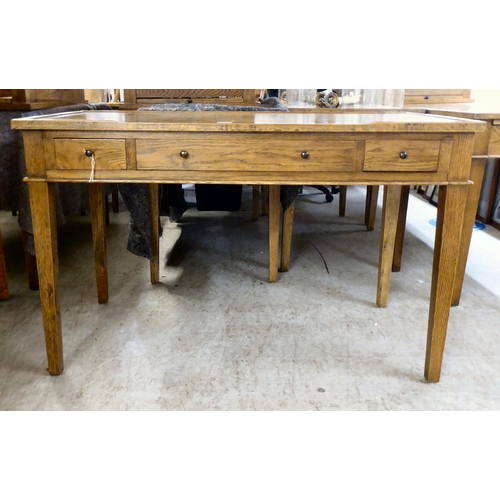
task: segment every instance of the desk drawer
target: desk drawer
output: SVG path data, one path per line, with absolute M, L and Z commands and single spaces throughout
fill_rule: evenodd
M 92 151 L 94 154 L 96 165 L 96 170 L 113 170 L 126 169 L 126 163 L 125 140 L 105 139 L 54 139 L 56 169 L 66 169 L 87 170 L 91 170 L 91 158 L 85 154 L 86 149 Z
M 491 134 L 490 138 L 488 154 L 491 156 L 500 157 L 500 125 L 493 125 L 491 128 Z
M 436 172 L 438 168 L 439 157 L 441 141 L 423 141 L 387 140 L 375 141 L 367 140 L 366 144 L 365 157 L 363 169 L 365 171 L 381 172 L 385 171 L 392 172 Z
M 245 169 L 249 171 L 279 171 L 283 170 L 294 171 L 353 171 L 356 153 L 356 141 L 332 141 L 331 134 L 285 134 L 281 137 L 272 137 L 268 134 L 200 134 L 196 137 L 193 133 L 184 134 L 178 133 L 161 140 L 149 139 L 137 139 L 136 144 L 138 170 L 204 170 L 227 171 Z
M 470 89 L 405 89 L 404 102 L 404 106 L 419 104 L 452 103 L 470 102 Z

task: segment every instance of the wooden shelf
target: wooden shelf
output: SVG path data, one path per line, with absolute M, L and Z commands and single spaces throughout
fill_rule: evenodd
M 33 110 L 51 108 L 85 102 L 84 89 L 0 89 L 0 110 Z

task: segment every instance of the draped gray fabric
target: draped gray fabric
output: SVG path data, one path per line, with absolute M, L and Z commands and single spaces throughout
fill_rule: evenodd
M 260 105 L 256 106 L 227 105 L 219 104 L 186 103 L 173 103 L 157 104 L 146 107 L 139 108 L 139 112 L 145 110 L 152 111 L 241 111 L 264 112 L 283 111 L 288 112 L 288 110 L 278 98 L 272 97 L 262 101 Z
M 27 245 L 27 250 L 34 255 L 34 249 L 32 235 L 32 224 L 27 183 L 22 180 L 26 175 L 26 168 L 22 135 L 21 131 L 11 129 L 10 120 L 18 118 L 37 116 L 66 112 L 92 110 L 110 110 L 112 109 L 107 103 L 79 103 L 81 104 L 70 105 L 53 108 L 27 111 L 14 111 L 0 110 L 0 211 L 18 211 L 18 224 L 29 234 Z M 83 184 L 67 183 L 56 184 L 56 205 L 57 221 L 59 225 L 65 224 L 65 215 L 78 215 L 84 210 L 88 210 L 88 186 Z

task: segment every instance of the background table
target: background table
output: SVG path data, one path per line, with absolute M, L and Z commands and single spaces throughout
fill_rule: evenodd
M 468 192 L 466 206 L 466 214 L 464 218 L 462 240 L 453 295 L 452 305 L 457 306 L 460 301 L 472 233 L 477 215 L 479 202 L 487 160 L 491 158 L 500 159 L 500 105 L 469 103 L 454 103 L 452 104 L 438 104 L 420 107 L 419 111 L 423 110 L 427 114 L 479 120 L 486 122 L 486 127 L 483 131 L 476 134 L 474 142 L 470 179 L 473 183 Z M 406 213 L 402 213 L 402 217 L 406 218 Z

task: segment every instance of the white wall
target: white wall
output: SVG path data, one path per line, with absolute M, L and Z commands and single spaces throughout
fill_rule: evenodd
M 500 106 L 500 89 L 471 89 L 471 98 L 477 103 L 482 104 L 480 103 L 499 104 Z

